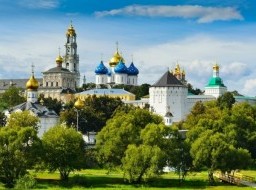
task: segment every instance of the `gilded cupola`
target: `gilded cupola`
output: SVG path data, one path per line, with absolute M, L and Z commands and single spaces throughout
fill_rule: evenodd
M 35 78 L 33 73 L 32 75 L 28 81 L 27 80 L 26 86 L 27 90 L 37 90 L 39 86 L 39 84 L 37 80 Z
M 120 54 L 118 48 L 118 42 L 117 45 L 117 49 L 113 56 L 110 60 L 109 63 L 110 67 L 115 67 L 120 61 L 124 63 L 125 63 L 125 61 L 121 55 Z
M 67 30 L 66 35 L 69 36 L 76 36 L 76 33 L 74 28 L 72 24 L 72 21 L 68 29 Z
M 56 58 L 56 63 L 62 63 L 63 61 L 63 60 L 62 56 L 58 55 Z
M 74 104 L 74 107 L 77 109 L 82 109 L 85 105 L 83 101 L 82 101 L 80 97 L 79 97 Z
M 59 49 L 59 54 L 56 58 L 55 60 L 58 67 L 62 67 L 63 58 L 62 57 L 60 54 L 60 47 Z

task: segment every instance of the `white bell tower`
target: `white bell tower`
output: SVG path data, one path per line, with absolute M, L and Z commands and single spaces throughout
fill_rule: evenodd
M 76 74 L 76 80 L 75 78 L 76 83 L 76 87 L 79 87 L 80 85 L 80 80 L 79 63 L 79 56 L 77 53 L 77 52 L 76 33 L 74 28 L 71 21 L 71 23 L 66 33 L 66 36 L 67 40 L 65 46 L 66 52 L 65 50 L 64 61 L 63 67 L 70 70 L 71 72 Z

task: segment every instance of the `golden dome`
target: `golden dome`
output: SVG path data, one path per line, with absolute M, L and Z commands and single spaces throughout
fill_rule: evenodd
M 58 55 L 56 59 L 57 64 L 58 62 L 61 63 L 63 62 L 63 60 L 62 56 Z
M 213 66 L 213 70 L 219 71 L 217 70 L 219 70 L 219 66 L 220 65 L 216 64 Z
M 38 89 L 39 85 L 38 81 L 34 78 L 34 75 L 32 75 L 29 80 L 28 80 L 26 84 L 26 88 L 29 90 L 34 90 Z
M 111 67 L 115 66 L 121 61 L 124 63 L 125 62 L 123 58 L 119 53 L 117 50 L 111 59 L 110 58 L 109 64 Z
M 74 28 L 72 24 L 71 22 L 71 24 L 67 31 L 66 35 L 69 36 L 76 36 L 76 33 Z
M 185 75 L 185 70 L 183 68 L 182 72 L 182 75 Z
M 77 109 L 81 109 L 85 106 L 84 102 L 80 99 L 80 96 L 76 101 L 74 105 L 75 108 Z

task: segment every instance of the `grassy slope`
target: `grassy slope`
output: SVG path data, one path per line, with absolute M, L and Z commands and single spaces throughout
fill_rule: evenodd
M 117 189 L 126 190 L 130 189 L 143 190 L 148 189 L 152 190 L 175 189 L 186 189 L 190 190 L 195 189 L 225 190 L 242 190 L 253 189 L 249 187 L 239 187 L 228 185 L 230 184 L 217 183 L 217 186 L 208 186 L 207 179 L 207 172 L 196 173 L 192 173 L 187 176 L 186 180 L 183 185 L 180 185 L 178 179 L 177 175 L 173 173 L 165 174 L 158 178 L 146 184 L 134 185 L 127 184 L 123 182 L 122 174 L 119 172 L 112 172 L 108 175 L 106 170 L 83 170 L 83 171 L 72 173 L 69 183 L 65 184 L 61 184 L 59 180 L 59 173 L 49 173 L 51 174 L 45 172 L 34 174 L 38 180 L 38 189 L 75 189 L 80 189 L 89 188 L 97 190 L 101 190 L 102 189 L 106 190 Z M 256 171 L 243 171 L 242 173 L 246 175 L 254 176 L 256 175 Z M 77 174 L 79 174 L 79 177 L 72 177 Z

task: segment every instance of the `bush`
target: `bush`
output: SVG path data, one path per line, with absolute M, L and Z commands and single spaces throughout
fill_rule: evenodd
M 37 183 L 33 176 L 32 176 L 28 174 L 25 175 L 17 180 L 17 182 L 15 186 L 15 189 L 32 189 L 36 187 Z

